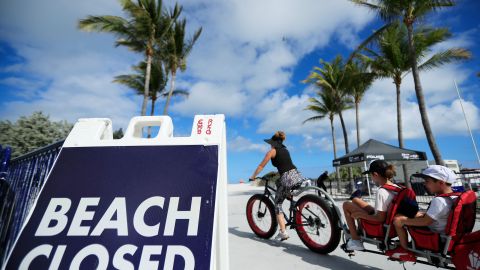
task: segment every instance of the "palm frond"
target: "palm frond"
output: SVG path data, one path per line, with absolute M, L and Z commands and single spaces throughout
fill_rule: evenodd
M 321 120 L 325 118 L 327 116 L 325 115 L 321 116 L 314 116 L 307 119 L 302 122 L 302 124 L 304 124 L 308 122 Z
M 417 67 L 420 70 L 428 70 L 436 68 L 445 64 L 451 63 L 457 61 L 470 59 L 472 55 L 471 52 L 463 48 L 452 48 L 435 54 L 426 61 Z

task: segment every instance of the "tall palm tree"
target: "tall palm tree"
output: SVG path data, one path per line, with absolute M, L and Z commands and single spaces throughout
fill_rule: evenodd
M 381 78 L 391 78 L 396 88 L 397 120 L 397 127 L 399 147 L 404 148 L 401 108 L 401 86 L 403 78 L 410 72 L 411 68 L 410 61 L 408 55 L 408 43 L 407 30 L 405 26 L 397 23 L 393 25 L 380 35 L 378 39 L 373 43 L 375 50 L 365 49 L 365 55 L 360 56 L 364 61 L 368 62 L 377 76 Z M 449 38 L 452 34 L 445 28 L 422 28 L 414 32 L 414 38 L 418 65 L 419 70 L 426 70 L 438 67 L 451 62 L 470 58 L 471 54 L 468 50 L 461 48 L 452 48 L 437 52 L 425 60 L 428 53 L 430 53 L 433 46 Z
M 368 62 L 361 61 L 353 61 L 346 65 L 345 74 L 344 78 L 346 82 L 346 87 L 349 94 L 353 99 L 353 102 L 355 106 L 356 120 L 357 147 L 361 146 L 360 145 L 360 130 L 359 109 L 359 105 L 363 98 L 366 92 L 370 87 L 375 79 L 375 74 L 371 72 L 368 64 Z
M 311 117 L 307 119 L 303 122 L 304 124 L 308 122 L 321 120 L 327 117 L 330 122 L 331 132 L 333 147 L 334 159 L 338 158 L 337 157 L 336 144 L 335 136 L 334 123 L 333 125 L 334 118 L 338 111 L 337 107 L 337 103 L 335 102 L 334 97 L 330 92 L 322 91 L 317 91 L 317 96 L 321 97 L 318 99 L 313 97 L 309 99 L 310 104 L 305 109 L 313 112 L 317 115 Z
M 186 37 L 186 19 L 181 19 L 183 20 L 176 21 L 173 28 L 169 32 L 169 34 L 165 44 L 165 54 L 164 59 L 165 65 L 171 77 L 171 85 L 168 97 L 167 98 L 164 109 L 164 115 L 167 115 L 171 97 L 175 88 L 175 83 L 177 71 L 179 68 L 182 72 L 185 71 L 187 66 L 186 61 L 194 45 L 200 36 L 202 28 L 197 29 L 191 38 L 187 40 Z
M 422 122 L 430 149 L 437 164 L 444 165 L 443 160 L 432 131 L 428 117 L 425 100 L 419 74 L 416 51 L 414 41 L 414 24 L 427 15 L 440 9 L 453 6 L 456 2 L 452 0 L 377 0 L 373 1 L 365 0 L 352 0 L 353 2 L 366 7 L 374 11 L 385 21 L 389 23 L 393 21 L 399 20 L 403 22 L 407 28 L 409 55 L 409 59 L 415 87 L 415 91 L 417 99 Z
M 411 67 L 408 55 L 408 45 L 407 30 L 404 24 L 394 23 L 373 42 L 375 49 L 371 50 L 367 48 L 363 50 L 369 57 L 362 55 L 358 56 L 370 64 L 376 75 L 381 78 L 391 78 L 396 88 L 397 129 L 399 147 L 404 149 L 401 107 L 401 85 L 403 78 L 410 72 Z M 467 59 L 471 56 L 469 52 L 462 48 L 453 48 L 438 52 L 429 57 L 425 62 L 424 59 L 431 50 L 433 46 L 445 40 L 451 36 L 450 32 L 444 28 L 435 29 L 431 28 L 422 28 L 414 32 L 414 40 L 416 45 L 417 62 L 421 63 L 418 70 L 425 70 L 458 60 Z M 404 176 L 408 178 L 408 173 L 405 165 L 402 165 Z M 410 183 L 406 181 L 408 187 Z
M 150 115 L 154 115 L 156 102 L 159 96 L 165 98 L 170 94 L 166 91 L 167 79 L 166 73 L 162 65 L 161 61 L 154 59 L 151 66 L 151 76 L 149 89 L 151 90 L 149 94 L 149 98 L 151 99 L 151 108 Z M 146 74 L 147 63 L 143 61 L 137 65 L 131 68 L 136 72 L 133 74 L 119 75 L 115 77 L 114 82 L 122 84 L 134 90 L 138 94 L 143 95 L 145 87 L 144 86 Z M 187 96 L 190 94 L 184 90 L 176 90 L 171 94 L 174 96 Z M 151 131 L 150 126 L 148 129 L 148 137 L 150 137 Z
M 323 67 L 314 67 L 312 71 L 307 78 L 302 82 L 307 83 L 312 83 L 318 86 L 325 91 L 329 91 L 333 97 L 338 109 L 337 113 L 340 119 L 343 133 L 346 154 L 349 153 L 348 135 L 343 116 L 343 109 L 348 108 L 352 101 L 348 94 L 348 92 L 345 86 L 343 73 L 346 70 L 341 56 L 337 56 L 331 63 L 323 60 L 319 60 Z
M 177 4 L 172 12 L 173 16 L 169 16 L 166 12 L 163 5 L 163 0 L 139 0 L 135 2 L 131 0 L 119 0 L 126 15 L 126 18 L 111 15 L 89 16 L 79 21 L 78 27 L 85 31 L 90 31 L 105 32 L 114 34 L 117 38 L 115 45 L 128 47 L 132 51 L 144 53 L 146 58 L 146 72 L 143 95 L 144 97 L 141 111 L 141 115 L 146 115 L 147 103 L 148 103 L 152 61 L 155 51 L 156 41 L 164 38 L 169 31 L 175 19 L 179 16 L 181 9 Z
M 352 101 L 348 93 L 344 79 L 345 67 L 341 56 L 337 56 L 332 62 L 328 62 L 320 60 L 322 67 L 314 67 L 310 74 L 303 82 L 306 83 L 311 83 L 319 87 L 324 91 L 328 92 L 332 97 L 337 107 L 337 113 L 339 116 L 342 128 L 344 140 L 345 151 L 348 155 L 349 149 L 348 136 L 346 127 L 343 116 L 343 111 L 349 108 L 352 103 Z M 349 166 L 348 173 L 352 188 L 354 186 L 354 182 L 352 176 L 352 171 Z
M 327 89 L 326 91 L 318 91 L 317 96 L 321 99 L 313 98 L 309 98 L 310 105 L 309 105 L 304 109 L 314 112 L 316 115 L 307 119 L 302 123 L 321 120 L 327 117 L 330 122 L 332 141 L 333 147 L 334 159 L 337 159 L 337 155 L 335 134 L 334 123 L 333 123 L 335 115 L 337 114 L 339 110 L 346 110 L 351 107 L 338 108 L 338 104 L 335 100 L 335 97 L 332 92 Z M 338 180 L 339 176 L 338 168 L 336 168 L 336 174 Z M 339 104 L 341 105 L 346 106 L 346 104 Z

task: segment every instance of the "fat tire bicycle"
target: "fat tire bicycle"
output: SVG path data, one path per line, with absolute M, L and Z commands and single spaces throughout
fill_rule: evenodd
M 288 215 L 284 212 L 286 227 L 291 229 L 295 229 L 302 242 L 312 251 L 323 254 L 327 254 L 336 249 L 340 241 L 342 224 L 340 219 L 341 215 L 339 210 L 330 195 L 320 188 L 313 186 L 304 186 L 300 183 L 293 186 L 290 190 L 291 195 L 286 199 L 290 201 L 290 206 L 288 211 Z M 278 225 L 275 213 L 274 198 L 276 189 L 269 184 L 269 179 L 263 178 L 256 178 L 261 181 L 265 181 L 265 188 L 263 194 L 256 194 L 250 197 L 246 206 L 246 214 L 248 223 L 253 232 L 259 237 L 265 239 L 271 238 L 277 230 Z M 325 198 L 316 194 L 322 194 Z M 293 199 L 298 197 L 298 201 Z M 315 191 L 310 193 L 307 191 Z

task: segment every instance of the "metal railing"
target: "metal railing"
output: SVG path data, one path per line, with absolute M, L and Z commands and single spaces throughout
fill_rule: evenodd
M 0 226 L 0 236 L 5 236 L 0 246 L 0 267 L 5 260 L 8 253 L 20 231 L 27 216 L 54 162 L 59 153 L 64 141 L 62 140 L 11 160 L 2 180 L 2 188 L 4 196 L 0 198 L 3 202 L 0 204 L 1 208 L 0 211 L 2 219 L 2 226 Z

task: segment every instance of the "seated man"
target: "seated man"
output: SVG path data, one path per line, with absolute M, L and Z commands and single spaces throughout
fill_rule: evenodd
M 406 230 L 402 227 L 405 225 L 410 226 L 417 226 L 421 227 L 426 226 L 432 231 L 440 233 L 444 232 L 453 201 L 447 197 L 434 197 L 431 202 L 426 212 L 423 213 L 419 212 L 414 218 L 408 218 L 402 215 L 397 215 L 394 219 L 394 225 L 400 241 L 400 246 L 395 249 L 386 252 L 386 255 L 393 259 L 405 261 L 417 261 L 414 253 L 408 250 L 408 238 Z M 427 168 L 420 174 L 415 174 L 412 176 L 424 178 L 425 182 L 425 185 L 428 191 L 437 195 L 451 193 L 453 192 L 451 186 L 456 180 L 456 175 L 452 170 L 446 167 L 438 165 L 432 165 Z M 457 196 L 453 196 L 450 198 L 454 198 Z
M 347 250 L 364 250 L 364 247 L 357 232 L 357 228 L 355 223 L 355 219 L 363 219 L 373 221 L 384 222 L 386 218 L 388 208 L 395 195 L 391 192 L 384 188 L 379 188 L 379 189 L 376 195 L 375 203 L 375 207 L 368 204 L 368 203 L 357 197 L 353 198 L 351 202 L 345 202 L 343 206 L 346 222 L 348 226 L 351 238 L 348 241 L 346 246 Z M 387 164 L 384 160 L 375 160 L 370 165 L 369 170 L 362 174 L 370 174 L 375 184 L 379 186 L 388 185 L 396 186 L 392 181 L 395 174 L 395 166 Z

